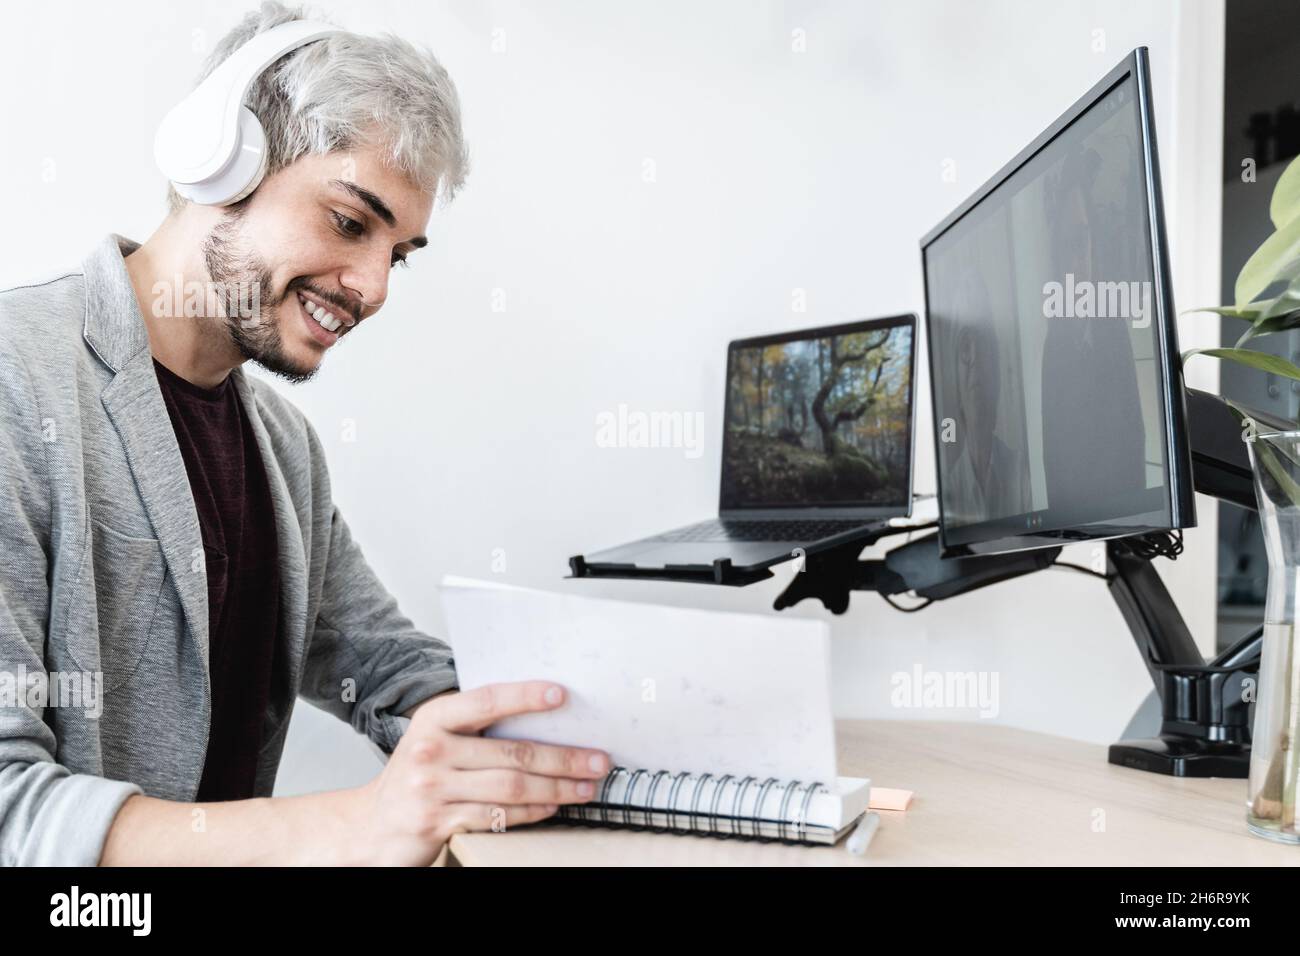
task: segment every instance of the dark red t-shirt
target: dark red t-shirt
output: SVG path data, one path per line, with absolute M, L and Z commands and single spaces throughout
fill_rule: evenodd
M 215 389 L 196 386 L 154 360 L 155 370 L 185 464 L 197 510 L 205 553 L 209 608 L 209 661 L 212 697 L 211 728 L 198 802 L 252 798 L 278 644 L 279 618 L 279 572 L 275 517 L 265 468 L 255 436 L 230 375 Z

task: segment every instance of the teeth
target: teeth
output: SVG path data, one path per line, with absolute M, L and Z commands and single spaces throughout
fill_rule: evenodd
M 322 307 L 317 306 L 299 294 L 299 298 L 307 312 L 325 329 L 336 333 L 343 323 Z

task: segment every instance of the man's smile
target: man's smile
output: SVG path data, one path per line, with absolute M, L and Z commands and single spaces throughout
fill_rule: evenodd
M 335 343 L 341 335 L 337 330 L 345 324 L 319 305 L 297 293 L 293 301 L 312 338 L 322 345 L 327 347 Z

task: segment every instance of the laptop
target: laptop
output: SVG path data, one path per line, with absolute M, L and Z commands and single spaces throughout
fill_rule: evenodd
M 903 315 L 732 341 L 728 348 L 718 517 L 582 557 L 590 572 L 707 569 L 724 559 L 737 569 L 759 569 L 875 534 L 893 518 L 909 516 L 912 507 L 913 421 L 916 315 Z

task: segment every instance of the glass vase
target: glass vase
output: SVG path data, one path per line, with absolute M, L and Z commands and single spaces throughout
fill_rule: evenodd
M 1300 599 L 1300 431 L 1262 432 L 1252 435 L 1246 432 L 1269 568 L 1260 668 L 1257 681 L 1248 790 L 1247 822 L 1251 833 L 1280 842 L 1300 843 L 1296 817 L 1296 790 L 1300 752 L 1300 664 L 1296 652 L 1297 603 Z

